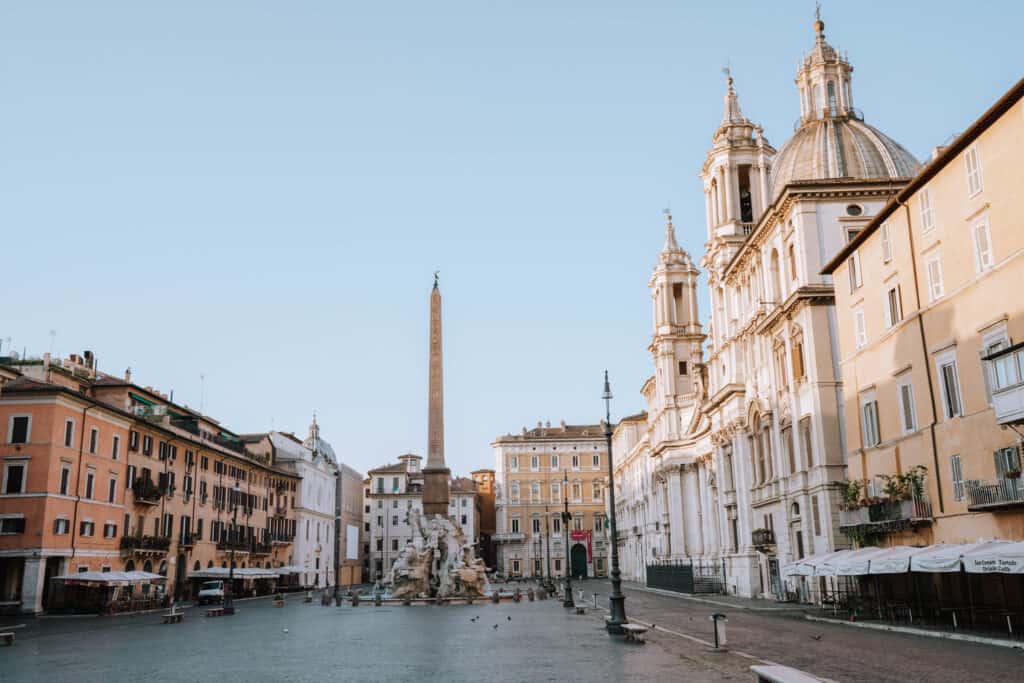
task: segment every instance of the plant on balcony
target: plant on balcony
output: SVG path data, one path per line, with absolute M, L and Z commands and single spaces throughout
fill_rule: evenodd
M 893 475 L 879 474 L 879 478 L 883 480 L 883 491 L 890 501 L 896 502 L 922 498 L 924 494 L 924 478 L 927 472 L 927 468 L 921 465 L 917 465 L 906 472 Z
M 839 482 L 840 491 L 842 499 L 841 504 L 841 509 L 849 511 L 854 510 L 862 506 L 861 501 L 861 495 L 865 487 L 865 482 L 862 480 L 848 480 L 850 481 Z
M 1021 469 L 1014 469 L 1012 470 L 1008 470 L 1004 472 L 1004 478 L 1009 479 L 1019 479 L 1021 476 Z

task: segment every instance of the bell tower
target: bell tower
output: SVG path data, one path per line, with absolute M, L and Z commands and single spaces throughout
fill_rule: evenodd
M 680 397 L 691 396 L 696 390 L 696 378 L 702 359 L 702 344 L 705 337 L 700 321 L 697 300 L 698 270 L 687 253 L 678 245 L 671 215 L 666 211 L 666 233 L 664 245 L 648 285 L 652 294 L 654 327 L 652 342 L 649 348 L 653 356 L 658 379 L 659 395 L 658 400 L 666 407 L 679 406 L 683 401 Z M 672 425 L 678 425 L 680 421 L 674 420 Z

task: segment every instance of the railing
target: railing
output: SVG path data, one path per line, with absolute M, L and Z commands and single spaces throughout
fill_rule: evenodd
M 522 532 L 508 532 L 506 533 L 497 533 L 492 536 L 492 540 L 495 542 L 515 542 L 524 540 L 525 536 Z
M 191 547 L 195 545 L 196 539 L 194 534 L 190 533 L 181 533 L 179 540 L 179 545 L 183 547 Z
M 269 534 L 268 537 L 270 539 L 271 545 L 281 545 L 288 544 L 292 543 L 294 539 L 294 535 L 284 534 L 278 533 L 280 534 Z
M 176 418 L 172 417 L 170 420 L 170 424 L 175 427 L 191 433 L 195 435 L 200 435 L 200 430 L 197 421 L 193 418 Z
M 272 548 L 270 544 L 258 543 L 253 542 L 249 549 L 250 553 L 254 555 L 266 555 L 272 553 Z
M 747 236 L 751 234 L 754 228 L 755 223 L 749 222 L 740 223 L 740 230 L 742 235 Z
M 840 510 L 840 527 L 875 527 L 875 531 L 884 531 L 887 526 L 894 526 L 899 529 L 901 522 L 917 522 L 931 520 L 933 516 L 931 504 L 924 495 L 906 500 L 886 500 L 849 510 Z
M 166 552 L 170 546 L 170 538 L 161 536 L 147 536 L 129 535 L 121 538 L 120 545 L 121 550 L 134 551 L 161 551 Z
M 245 454 L 245 445 L 240 441 L 218 435 L 213 438 L 213 442 L 216 444 L 241 454 Z
M 136 503 L 140 503 L 154 505 L 158 503 L 164 492 L 151 479 L 145 478 L 138 478 L 133 482 L 132 487 L 134 498 Z
M 228 551 L 233 549 L 237 552 L 248 552 L 250 547 L 248 542 L 241 540 L 229 540 L 225 539 L 217 542 L 217 551 Z
M 685 593 L 725 593 L 725 572 L 724 561 L 719 560 L 703 561 L 677 560 L 661 560 L 646 565 L 646 583 L 647 587 Z
M 775 545 L 775 540 L 774 531 L 770 529 L 757 529 L 752 532 L 752 546 L 759 547 L 770 546 Z
M 965 489 L 967 494 L 969 510 L 1004 507 L 1019 505 L 1024 505 L 1024 483 L 1018 478 L 1013 479 L 1005 478 L 990 482 L 984 482 L 977 480 L 969 480 L 965 482 Z

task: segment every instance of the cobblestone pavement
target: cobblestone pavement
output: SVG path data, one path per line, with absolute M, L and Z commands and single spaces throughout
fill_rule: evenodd
M 239 601 L 234 617 L 206 618 L 203 608 L 188 608 L 183 624 L 163 625 L 159 612 L 131 617 L 22 619 L 14 647 L 0 647 L 0 681 L 148 681 L 299 681 L 322 680 L 365 681 L 628 681 L 751 681 L 750 661 L 734 655 L 710 655 L 702 645 L 656 632 L 643 647 L 608 637 L 603 630 L 603 616 L 595 611 L 581 617 L 564 609 L 558 600 L 464 606 L 397 606 L 321 607 L 318 601 L 304 605 L 299 596 L 290 596 L 284 609 L 274 609 L 268 600 Z
M 727 632 L 730 649 L 842 682 L 971 681 L 1020 680 L 1024 659 L 1024 651 L 1009 648 L 806 621 L 800 609 L 782 607 L 770 602 L 701 596 L 701 600 L 652 593 L 626 586 L 625 591 L 628 618 L 654 624 L 681 634 L 707 640 L 712 638 L 710 614 L 720 611 L 728 616 Z M 598 604 L 605 608 L 609 587 L 607 582 L 585 581 L 577 585 L 592 603 L 592 593 L 599 592 Z

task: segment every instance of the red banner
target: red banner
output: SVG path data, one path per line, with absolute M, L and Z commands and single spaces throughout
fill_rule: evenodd
M 593 563 L 592 540 L 592 532 L 588 530 L 575 530 L 570 532 L 570 538 L 574 541 L 586 541 L 587 553 L 587 559 L 588 563 Z

